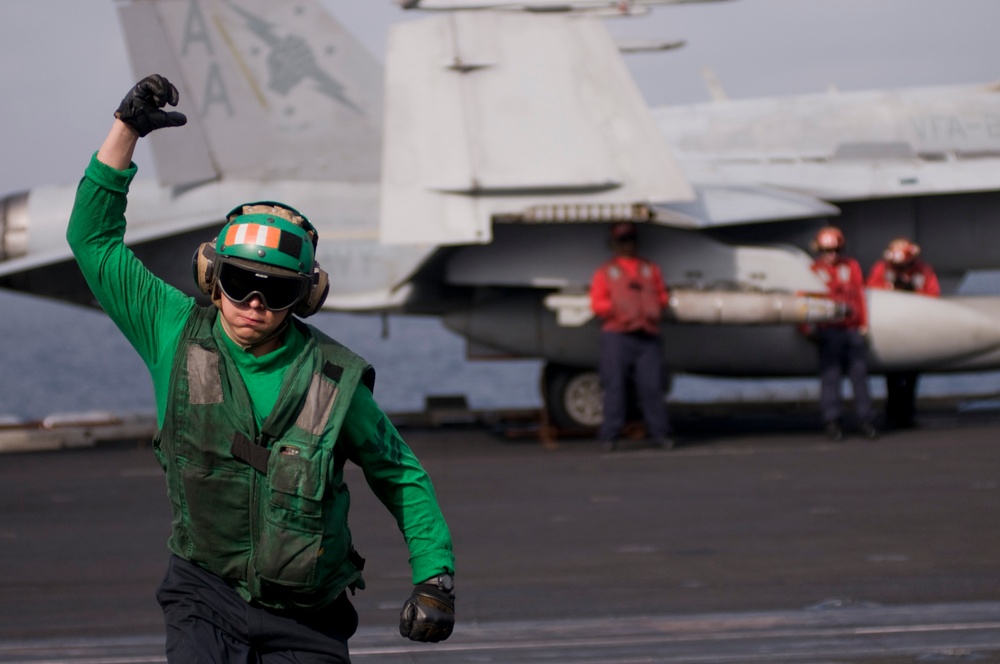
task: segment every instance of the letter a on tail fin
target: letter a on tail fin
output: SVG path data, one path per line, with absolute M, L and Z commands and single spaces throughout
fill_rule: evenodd
M 164 184 L 186 185 L 214 179 L 317 180 L 332 182 L 374 182 L 379 179 L 382 114 L 382 75 L 380 63 L 315 0 L 282 1 L 262 0 L 134 0 L 118 7 L 135 76 L 159 73 L 171 80 L 182 93 L 179 108 L 189 116 L 189 127 L 150 136 L 159 178 Z

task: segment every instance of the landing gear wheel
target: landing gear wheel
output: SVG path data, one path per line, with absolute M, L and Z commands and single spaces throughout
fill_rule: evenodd
M 593 429 L 599 427 L 603 419 L 603 393 L 597 371 L 593 369 L 552 365 L 546 365 L 544 373 L 544 394 L 550 422 L 557 427 L 573 429 Z

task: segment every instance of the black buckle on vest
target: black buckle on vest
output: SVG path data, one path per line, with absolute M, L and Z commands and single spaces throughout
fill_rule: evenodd
M 256 444 L 239 431 L 234 436 L 230 451 L 234 458 L 241 460 L 265 475 L 267 475 L 269 458 L 271 454 L 270 450 Z
M 347 559 L 360 571 L 364 570 L 366 560 L 357 552 L 357 551 L 352 546 L 347 555 Z

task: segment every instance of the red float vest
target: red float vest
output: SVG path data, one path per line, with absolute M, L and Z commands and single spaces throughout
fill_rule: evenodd
M 812 271 L 820 277 L 827 286 L 828 296 L 835 301 L 847 304 L 847 314 L 843 320 L 821 324 L 820 327 L 840 327 L 850 329 L 855 329 L 867 327 L 867 314 L 863 280 L 861 270 L 858 264 L 853 258 L 841 257 L 832 265 L 819 260 L 815 261 L 812 266 Z
M 640 331 L 658 335 L 663 306 L 660 299 L 662 279 L 657 268 L 653 264 L 640 259 L 636 276 L 631 276 L 614 260 L 605 263 L 599 270 L 606 279 L 611 306 L 610 312 L 605 316 L 602 330 L 622 333 Z

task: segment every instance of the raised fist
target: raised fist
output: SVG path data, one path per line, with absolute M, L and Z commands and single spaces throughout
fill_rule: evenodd
M 137 131 L 142 138 L 152 131 L 165 127 L 183 126 L 188 120 L 181 112 L 161 110 L 166 105 L 176 106 L 179 99 L 179 92 L 165 77 L 155 74 L 144 78 L 135 85 L 124 98 L 115 113 L 115 117 L 121 120 Z

